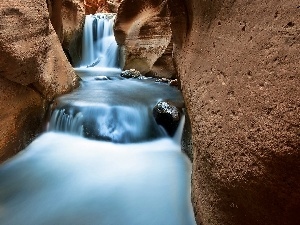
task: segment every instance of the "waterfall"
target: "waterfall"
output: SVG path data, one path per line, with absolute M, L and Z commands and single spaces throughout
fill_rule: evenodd
M 173 87 L 163 84 L 159 84 L 150 79 L 148 80 L 108 80 L 96 81 L 92 79 L 87 79 L 82 75 L 84 83 L 81 87 L 69 94 L 60 97 L 55 100 L 55 108 L 52 113 L 48 128 L 49 131 L 59 131 L 98 140 L 102 140 L 111 141 L 117 143 L 129 143 L 146 141 L 166 137 L 166 134 L 161 126 L 156 123 L 152 114 L 153 109 L 156 103 L 160 101 L 162 96 L 179 104 L 183 104 L 183 99 L 180 91 Z M 181 133 L 179 133 L 177 139 L 181 139 Z M 88 74 L 93 77 L 89 72 Z
M 82 78 L 80 87 L 70 93 L 56 98 L 51 108 L 51 115 L 46 132 L 35 139 L 29 146 L 13 158 L 0 166 L 0 225 L 17 225 L 21 224 L 36 225 L 51 225 L 55 224 L 74 225 L 192 225 L 196 224 L 191 203 L 190 188 L 191 163 L 181 149 L 180 143 L 184 122 L 183 116 L 174 138 L 169 137 L 162 127 L 157 124 L 152 114 L 154 106 L 162 100 L 168 100 L 177 105 L 183 105 L 183 98 L 179 90 L 164 83 L 155 82 L 155 79 L 126 79 L 119 76 L 117 48 L 113 35 L 112 27 L 114 19 L 112 14 L 87 15 L 84 28 L 82 66 L 76 69 L 77 74 Z M 107 79 L 99 79 L 99 75 L 108 77 Z
M 82 50 L 82 55 L 81 68 L 89 68 L 93 67 L 100 68 L 106 67 L 113 68 L 119 68 L 118 55 L 118 46 L 115 40 L 113 32 L 113 27 L 115 16 L 114 14 L 108 14 L 101 13 L 93 15 L 87 15 L 85 21 L 84 29 L 83 33 Z

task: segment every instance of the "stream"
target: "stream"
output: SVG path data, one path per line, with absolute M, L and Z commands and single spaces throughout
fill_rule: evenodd
M 153 107 L 160 101 L 167 100 L 183 106 L 183 99 L 179 90 L 164 83 L 156 82 L 154 78 L 128 79 L 120 77 L 121 71 L 118 67 L 118 48 L 114 40 L 112 30 L 114 15 L 108 14 L 87 15 L 84 31 L 82 65 L 75 70 L 82 80 L 79 88 L 72 92 L 56 99 L 52 104 L 46 131 L 37 138 L 25 149 L 13 158 L 0 166 L 0 225 L 196 225 L 190 195 L 191 162 L 181 150 L 181 139 L 184 122 L 184 115 L 174 136 L 170 137 L 161 125 L 157 124 L 152 114 Z

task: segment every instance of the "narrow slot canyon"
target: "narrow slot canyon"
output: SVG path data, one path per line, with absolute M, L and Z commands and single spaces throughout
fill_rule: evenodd
M 102 225 L 249 225 L 300 225 L 300 81 L 299 53 L 300 45 L 300 7 L 298 1 L 186 0 L 35 0 L 17 1 L 8 0 L 0 2 L 0 225 L 51 225 L 55 224 Z

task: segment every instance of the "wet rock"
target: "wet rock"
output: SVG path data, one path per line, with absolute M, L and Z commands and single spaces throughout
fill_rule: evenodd
M 174 135 L 179 124 L 182 113 L 182 110 L 178 107 L 173 104 L 173 103 L 165 101 L 162 101 L 157 103 L 155 107 L 153 109 L 153 115 L 157 124 L 158 124 L 165 128 L 166 132 L 171 136 L 173 136 Z
M 137 70 L 133 69 L 129 69 L 129 70 L 122 71 L 120 75 L 121 77 L 128 78 L 137 78 L 141 76 L 141 73 Z
M 152 79 L 152 77 L 140 76 L 136 79 L 143 80 Z
M 181 146 L 182 151 L 186 153 L 186 154 L 193 163 L 193 148 L 192 131 L 191 122 L 188 114 L 186 110 L 184 112 L 185 118 L 185 122 L 182 135 Z
M 96 66 L 98 63 L 99 65 L 99 63 L 101 59 L 102 58 L 96 58 L 96 60 L 91 64 L 86 66 L 87 68 Z
M 156 79 L 155 82 L 165 83 L 169 83 L 169 79 L 165 78 L 158 78 L 160 79 Z
M 167 83 L 171 86 L 178 86 L 179 84 L 178 80 L 176 79 L 161 78 L 159 78 L 155 80 L 155 82 L 162 83 Z
M 108 80 L 110 79 L 106 76 L 103 76 L 101 75 L 94 78 L 94 79 L 99 81 L 100 80 Z
M 176 79 L 172 80 L 170 80 L 169 83 L 170 86 L 178 86 L 179 84 L 178 80 Z

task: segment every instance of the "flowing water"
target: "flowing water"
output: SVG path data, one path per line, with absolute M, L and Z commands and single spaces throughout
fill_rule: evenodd
M 82 67 L 76 69 L 82 79 L 81 86 L 75 91 L 56 99 L 53 104 L 47 131 L 30 144 L 26 149 L 0 167 L 0 225 L 7 225 L 191 225 L 195 224 L 190 198 L 190 185 L 191 163 L 181 151 L 180 142 L 184 117 L 174 137 L 169 137 L 161 126 L 157 125 L 152 115 L 152 110 L 157 101 L 168 100 L 180 105 L 184 104 L 182 96 L 176 88 L 161 83 L 157 83 L 152 79 L 122 79 L 119 75 L 117 50 L 110 51 L 105 44 L 107 39 L 113 33 L 100 34 L 102 25 L 108 23 L 112 24 L 110 15 L 87 16 L 83 46 L 93 46 L 93 53 L 83 51 Z M 94 64 L 100 57 L 109 59 Z M 92 26 L 93 32 L 88 33 L 87 28 Z M 109 55 L 115 51 L 115 56 Z M 91 37 L 98 37 L 91 41 Z M 99 38 L 105 43 L 100 43 Z
M 84 29 L 82 50 L 82 60 L 81 67 L 118 67 L 118 47 L 116 42 L 114 36 L 113 32 L 114 14 L 97 14 L 95 15 L 87 15 L 86 17 Z

